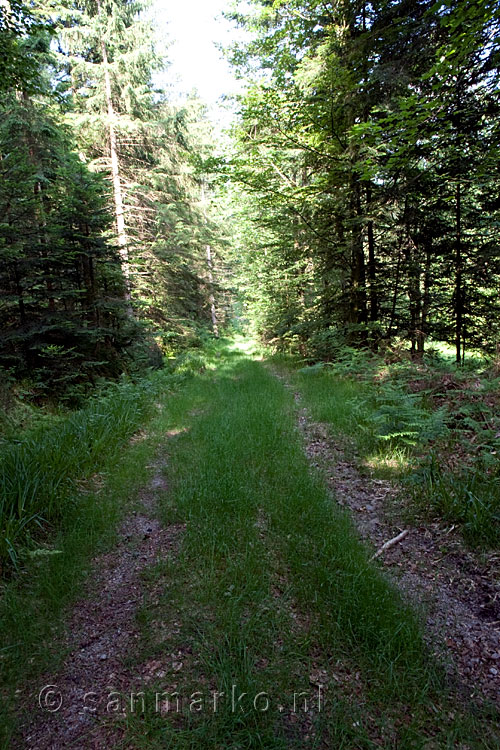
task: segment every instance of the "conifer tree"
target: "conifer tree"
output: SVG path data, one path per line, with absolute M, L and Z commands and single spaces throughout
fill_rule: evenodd
M 1 162 L 0 207 L 4 220 L 0 227 L 1 288 L 2 292 L 0 357 L 2 366 L 13 371 L 17 377 L 30 376 L 36 384 L 36 389 L 42 396 L 46 390 L 63 393 L 70 387 L 94 379 L 96 374 L 116 374 L 118 357 L 127 336 L 121 323 L 122 311 L 118 301 L 123 285 L 116 256 L 103 235 L 109 226 L 104 185 L 100 179 L 90 173 L 71 150 L 71 143 L 62 125 L 41 106 L 18 92 L 5 95 L 1 104 L 0 144 Z
M 180 330 L 188 319 L 205 319 L 207 290 L 203 282 L 205 245 L 199 235 L 204 216 L 196 205 L 196 187 L 189 162 L 191 157 L 185 112 L 174 110 L 166 101 L 165 96 L 152 85 L 152 73 L 164 65 L 156 50 L 153 30 L 143 16 L 144 7 L 141 3 L 112 0 L 84 3 L 79 0 L 64 8 L 59 7 L 57 24 L 61 41 L 60 65 L 66 70 L 67 86 L 72 102 L 67 121 L 75 128 L 82 151 L 92 167 L 109 177 L 113 190 L 117 243 L 122 260 L 128 299 L 132 296 L 136 315 L 152 323 L 160 331 L 174 325 Z

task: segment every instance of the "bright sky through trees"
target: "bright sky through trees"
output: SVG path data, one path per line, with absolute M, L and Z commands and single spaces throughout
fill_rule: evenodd
M 215 117 L 225 122 L 229 118 L 223 111 L 219 100 L 221 96 L 233 93 L 238 90 L 238 85 L 227 61 L 223 59 L 222 54 L 216 47 L 217 43 L 226 45 L 236 38 L 237 31 L 222 16 L 222 11 L 228 7 L 228 0 L 183 0 L 179 2 L 169 2 L 165 0 L 154 0 L 152 9 L 159 38 L 169 44 L 167 57 L 171 64 L 166 75 L 166 80 L 161 82 L 170 85 L 180 95 L 196 89 L 203 100 L 210 105 Z

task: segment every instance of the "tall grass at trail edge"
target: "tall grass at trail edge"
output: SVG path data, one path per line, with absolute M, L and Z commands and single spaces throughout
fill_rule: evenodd
M 432 357 L 427 363 L 396 362 L 388 365 L 381 357 L 370 356 L 365 352 L 347 350 L 336 362 L 306 366 L 290 357 L 275 357 L 276 364 L 288 372 L 315 420 L 329 424 L 334 435 L 347 440 L 346 447 L 353 447 L 361 466 L 376 476 L 400 481 L 411 501 L 405 509 L 411 514 L 424 512 L 460 526 L 465 540 L 474 546 L 498 548 L 500 544 L 500 427 L 494 404 L 498 398 L 498 380 L 471 369 L 459 370 L 452 364 Z
M 18 568 L 22 557 L 41 544 L 50 540 L 79 494 L 79 484 L 100 470 L 104 463 L 112 460 L 135 431 L 139 429 L 151 414 L 156 400 L 166 391 L 173 389 L 187 377 L 204 369 L 215 351 L 207 347 L 207 351 L 186 352 L 174 363 L 172 371 L 160 370 L 136 382 L 126 381 L 109 384 L 104 393 L 89 399 L 85 407 L 53 422 L 43 424 L 3 443 L 0 458 L 0 574 Z
M 187 352 L 176 360 L 174 371 L 163 370 L 136 384 L 129 382 L 110 386 L 105 396 L 94 399 L 85 409 L 70 415 L 68 424 L 49 430 L 33 431 L 26 439 L 32 450 L 33 463 L 27 466 L 36 468 L 36 457 L 41 454 L 56 459 L 56 466 L 64 470 L 61 481 L 44 487 L 55 486 L 58 493 L 52 523 L 34 527 L 35 537 L 18 538 L 19 565 L 15 575 L 4 576 L 0 583 L 0 749 L 5 750 L 21 746 L 22 740 L 16 733 L 20 707 L 28 711 L 27 722 L 33 709 L 37 707 L 38 682 L 42 674 L 55 674 L 66 654 L 67 643 L 63 630 L 65 612 L 85 588 L 87 596 L 92 594 L 92 561 L 97 554 L 112 547 L 117 541 L 116 529 L 124 515 L 137 507 L 137 497 L 150 476 L 152 458 L 162 449 L 166 432 L 175 427 L 193 404 L 183 400 L 183 391 L 200 371 L 212 367 L 219 346 L 205 347 L 203 351 Z M 72 465 L 66 453 L 62 462 L 57 461 L 58 450 L 65 452 L 68 435 L 71 441 L 68 446 L 75 461 Z M 89 442 L 76 443 L 76 436 L 86 434 Z M 93 480 L 79 484 L 84 471 Z M 140 428 L 140 439 L 131 441 L 130 436 Z M 49 448 L 44 449 L 43 436 L 50 435 Z M 18 699 L 18 694 L 31 699 L 28 705 Z M 87 460 L 88 444 L 94 449 Z
M 312 750 L 321 746 L 343 749 L 375 750 L 383 737 L 384 747 L 402 750 L 419 747 L 463 747 L 493 750 L 499 745 L 491 733 L 491 717 L 458 707 L 448 693 L 424 646 L 418 617 L 373 563 L 347 515 L 337 508 L 318 474 L 309 466 L 296 425 L 296 410 L 291 394 L 260 362 L 252 361 L 252 346 L 240 343 L 214 345 L 210 351 L 188 353 L 178 365 L 177 379 L 166 373 L 154 374 L 152 409 L 141 425 L 141 440 L 127 440 L 103 458 L 98 477 L 80 487 L 71 476 L 71 502 L 63 500 L 43 550 L 60 554 L 26 555 L 18 574 L 3 582 L 0 603 L 0 748 L 22 746 L 15 727 L 20 717 L 28 727 L 42 675 L 56 675 L 64 659 L 68 643 L 63 633 L 64 615 L 77 596 L 93 597 L 93 558 L 114 546 L 119 520 L 139 507 L 138 498 L 152 472 L 151 458 L 169 451 L 165 469 L 169 490 L 157 490 L 157 513 L 165 525 L 184 522 L 180 548 L 165 548 L 159 561 L 143 571 L 137 622 L 142 634 L 126 657 L 128 673 L 135 676 L 129 689 L 139 689 L 144 667 L 158 660 L 170 664 L 174 654 L 181 654 L 181 669 L 172 673 L 181 694 L 214 687 L 230 697 L 233 685 L 252 697 L 264 690 L 270 697 L 270 710 L 258 711 L 245 699 L 235 712 L 226 701 L 216 713 L 208 710 L 169 717 L 155 711 L 134 712 L 123 718 L 123 744 L 150 750 L 200 750 L 221 747 L 269 750 Z M 327 699 L 323 712 L 289 715 L 294 693 L 304 691 L 310 698 L 318 671 L 326 676 Z M 165 678 L 159 683 L 145 682 L 145 693 L 166 688 Z

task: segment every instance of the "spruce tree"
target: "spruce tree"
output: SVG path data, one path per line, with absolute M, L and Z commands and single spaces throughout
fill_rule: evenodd
M 116 236 L 126 283 L 128 302 L 132 298 L 136 316 L 149 322 L 160 332 L 173 326 L 180 331 L 188 319 L 205 321 L 207 290 L 204 284 L 204 247 L 199 228 L 204 223 L 197 202 L 185 112 L 172 108 L 161 91 L 154 90 L 151 74 L 165 64 L 156 51 L 153 29 L 143 16 L 144 6 L 139 2 L 104 1 L 96 3 L 72 3 L 57 10 L 57 25 L 61 41 L 60 67 L 66 71 L 66 86 L 71 100 L 67 121 L 75 128 L 81 149 L 91 167 L 107 176 L 113 187 Z

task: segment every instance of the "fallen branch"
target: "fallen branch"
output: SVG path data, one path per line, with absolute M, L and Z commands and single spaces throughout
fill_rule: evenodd
M 398 534 L 398 535 L 387 541 L 380 547 L 370 559 L 372 561 L 377 558 L 388 549 L 392 547 L 403 539 L 409 534 L 409 530 L 404 530 Z

